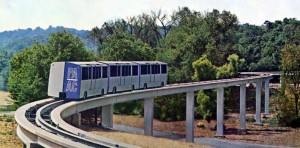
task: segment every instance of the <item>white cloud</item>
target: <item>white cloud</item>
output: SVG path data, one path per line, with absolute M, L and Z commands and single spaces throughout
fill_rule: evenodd
M 147 13 L 161 9 L 165 13 L 171 15 L 173 11 L 178 9 L 178 7 L 188 6 L 190 9 L 203 12 L 206 11 L 211 11 L 212 9 L 225 10 L 230 11 L 238 16 L 240 22 L 261 25 L 266 20 L 274 21 L 275 20 L 281 20 L 285 17 L 294 17 L 299 19 L 300 15 L 300 1 L 296 0 L 227 0 L 219 1 L 221 0 L 139 0 L 70 0 L 53 0 L 49 1 L 37 0 L 12 0 L 8 1 L 4 0 L 0 0 L 0 31 L 7 30 L 12 30 L 20 28 L 33 28 L 40 26 L 45 29 L 50 25 L 57 26 L 73 27 L 79 29 L 85 29 L 89 30 L 96 26 L 101 26 L 105 21 L 114 20 L 118 18 L 124 18 L 137 15 L 144 12 Z

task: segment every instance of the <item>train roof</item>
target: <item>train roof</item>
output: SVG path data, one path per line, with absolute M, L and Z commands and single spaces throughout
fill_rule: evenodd
M 82 66 L 93 65 L 102 65 L 100 66 L 107 65 L 99 62 L 93 61 L 92 61 L 90 62 L 67 62 L 70 63 Z
M 89 61 L 91 62 L 83 61 L 84 62 L 76 61 L 70 61 L 66 63 L 70 63 L 82 66 L 95 65 L 105 66 L 110 65 L 128 64 L 134 65 L 143 64 L 167 64 L 159 61 Z M 59 62 L 53 62 L 56 63 L 61 63 Z
M 111 65 L 120 64 L 167 64 L 159 61 L 99 61 L 99 62 Z
M 166 64 L 166 63 L 158 61 L 132 61 L 133 63 L 142 64 Z
M 110 65 L 125 64 L 135 64 L 133 62 L 129 61 L 100 61 L 98 62 Z

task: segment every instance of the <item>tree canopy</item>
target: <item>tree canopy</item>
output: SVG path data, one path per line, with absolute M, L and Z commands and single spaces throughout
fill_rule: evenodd
M 93 55 L 85 49 L 82 41 L 77 37 L 71 34 L 66 31 L 62 31 L 57 33 L 51 34 L 46 45 L 38 44 L 33 45 L 33 47 L 26 49 L 18 53 L 12 58 L 10 62 L 11 68 L 11 73 L 9 77 L 8 85 L 11 95 L 12 99 L 16 100 L 19 105 L 21 105 L 29 102 L 47 97 L 48 79 L 49 75 L 50 65 L 52 62 L 61 61 L 87 61 L 93 59 Z

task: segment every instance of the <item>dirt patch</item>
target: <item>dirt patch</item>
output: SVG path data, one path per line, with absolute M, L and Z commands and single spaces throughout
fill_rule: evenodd
M 183 142 L 185 141 L 179 141 L 162 138 L 160 138 L 149 136 L 134 134 L 122 132 L 115 131 L 94 127 L 82 126 L 80 128 L 91 133 L 109 138 L 115 140 L 134 145 L 139 146 L 145 148 L 201 148 L 210 147 L 208 146 L 200 145 L 189 143 Z
M 246 123 L 247 131 L 247 135 L 239 135 L 237 131 L 239 127 L 239 114 L 231 114 L 225 116 L 225 127 L 224 132 L 225 136 L 225 140 L 233 140 L 243 142 L 263 144 L 283 146 L 300 147 L 300 128 L 280 127 L 275 127 L 268 124 L 263 121 L 265 123 L 264 126 L 256 126 L 250 121 Z M 167 122 L 163 122 L 158 120 L 154 120 L 154 130 L 182 135 L 185 135 L 185 121 Z M 195 120 L 195 127 L 194 131 L 195 133 L 195 137 L 209 137 L 213 138 L 216 132 L 213 130 L 216 124 L 214 120 L 208 124 L 206 120 Z M 134 116 L 114 115 L 114 124 L 118 124 L 140 128 L 144 128 L 144 119 Z M 196 126 L 199 121 L 204 124 L 205 128 L 199 128 Z M 252 120 L 254 119 L 254 114 L 247 114 L 247 119 Z
M 13 101 L 9 96 L 9 92 L 4 91 L 0 91 L 0 107 L 4 107 L 8 105 L 10 105 L 14 102 Z

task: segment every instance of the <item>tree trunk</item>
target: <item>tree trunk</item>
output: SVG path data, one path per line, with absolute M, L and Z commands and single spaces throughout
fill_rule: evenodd
M 293 95 L 295 96 L 295 112 L 298 117 L 298 110 L 299 112 L 298 105 L 299 95 L 297 94 Z

